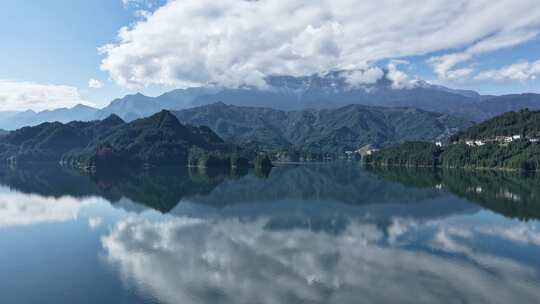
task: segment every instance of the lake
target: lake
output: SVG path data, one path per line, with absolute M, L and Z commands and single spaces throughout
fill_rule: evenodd
M 540 176 L 504 172 L 472 171 L 443 171 L 363 168 L 353 161 L 319 164 L 279 166 L 268 172 L 219 172 L 182 168 L 156 169 L 140 172 L 120 172 L 89 176 L 53 165 L 0 168 L 0 300 L 4 303 L 330 303 L 540 303 Z

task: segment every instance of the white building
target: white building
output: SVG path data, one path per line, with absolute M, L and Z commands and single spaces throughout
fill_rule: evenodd
M 474 142 L 476 146 L 481 146 L 486 145 L 484 144 L 486 143 L 481 140 L 477 140 Z

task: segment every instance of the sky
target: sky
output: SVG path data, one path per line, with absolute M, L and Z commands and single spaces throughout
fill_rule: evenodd
M 456 88 L 474 89 L 484 94 L 502 94 L 540 91 L 540 0 L 388 0 L 368 1 L 346 0 L 136 0 L 5 0 L 0 5 L 0 111 L 23 110 L 41 110 L 73 106 L 79 103 L 103 108 L 113 99 L 137 92 L 152 96 L 177 88 L 215 84 L 228 87 L 235 87 L 246 84 L 265 88 L 264 77 L 272 74 L 307 75 L 341 69 L 351 70 L 350 83 L 371 83 L 382 77 L 384 69 L 396 87 L 405 87 L 417 79 Z

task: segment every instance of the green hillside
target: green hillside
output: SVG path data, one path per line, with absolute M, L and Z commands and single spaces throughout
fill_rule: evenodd
M 422 140 L 427 141 L 447 139 L 457 131 L 473 125 L 468 121 L 445 114 L 439 114 L 411 108 L 391 108 L 356 105 L 351 105 L 335 109 L 291 111 L 284 111 L 266 108 L 233 106 L 222 103 L 216 103 L 210 105 L 174 112 L 181 122 L 196 125 L 208 126 L 222 138 L 236 144 L 253 144 L 265 149 L 288 148 L 321 152 L 340 153 L 349 150 L 355 150 L 362 146 L 369 144 L 380 146 L 387 146 L 407 141 L 415 141 Z
M 141 165 L 146 164 L 187 164 L 189 152 L 194 146 L 207 153 L 227 153 L 233 147 L 224 143 L 222 139 L 206 127 L 198 127 L 181 124 L 174 115 L 167 111 L 162 111 L 150 117 L 136 120 L 127 124 L 114 114 L 101 121 L 60 123 L 46 123 L 33 127 L 27 127 L 11 132 L 7 135 L 0 138 L 0 159 L 7 160 L 11 162 L 39 162 L 60 161 L 68 163 L 94 166 L 100 163 L 109 166 L 115 166 L 121 164 Z
M 467 129 L 463 130 L 451 137 L 451 141 L 455 142 L 470 139 L 477 139 L 492 138 L 498 136 L 507 136 L 520 135 L 523 137 L 540 137 L 540 111 L 530 111 L 526 109 L 518 112 L 509 112 L 496 117 L 471 127 Z
M 540 112 L 533 112 L 525 110 L 518 112 L 510 112 L 460 132 L 451 138 L 451 144 L 444 147 L 437 147 L 434 143 L 420 142 L 411 142 L 385 149 L 367 158 L 367 162 L 381 165 L 404 166 L 436 166 L 452 168 L 485 168 L 508 169 L 532 171 L 540 169 L 540 143 L 537 138 L 540 131 Z

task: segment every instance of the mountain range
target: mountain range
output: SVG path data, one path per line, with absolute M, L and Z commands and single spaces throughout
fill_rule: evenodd
M 444 141 L 457 132 L 473 125 L 467 120 L 449 115 L 430 112 L 413 108 L 400 108 L 378 107 L 359 105 L 350 105 L 333 109 L 285 111 L 268 108 L 235 106 L 222 103 L 212 104 L 173 112 L 182 123 L 198 126 L 207 126 L 215 132 L 226 141 L 239 145 L 254 144 L 259 147 L 267 149 L 290 147 L 306 150 L 325 152 L 340 153 L 349 150 L 355 150 L 365 145 L 370 144 L 378 146 L 386 146 L 412 140 Z
M 127 122 L 149 116 L 163 110 L 181 110 L 219 102 L 239 106 L 264 107 L 287 111 L 309 109 L 325 109 L 336 108 L 351 104 L 359 104 L 373 106 L 400 107 L 412 107 L 428 111 L 449 114 L 477 122 L 485 120 L 505 112 L 528 108 L 532 110 L 540 110 L 540 94 L 517 94 L 496 96 L 480 94 L 470 90 L 458 90 L 428 83 L 420 80 L 412 81 L 405 87 L 396 87 L 386 76 L 372 84 L 351 85 L 348 80 L 346 71 L 336 71 L 325 74 L 301 77 L 285 76 L 271 76 L 266 79 L 267 87 L 261 88 L 246 86 L 238 88 L 225 88 L 213 86 L 173 90 L 156 97 L 145 96 L 140 93 L 113 100 L 110 104 L 101 109 L 80 105 L 70 108 L 63 108 L 39 112 L 29 111 L 0 112 L 0 129 L 13 130 L 25 126 L 31 126 L 46 122 L 56 121 L 65 123 L 74 120 L 87 121 L 103 119 L 114 113 Z
M 351 105 L 335 109 L 288 111 L 254 107 L 243 107 L 217 103 L 174 112 L 163 110 L 148 117 L 126 122 L 113 113 L 104 119 L 87 122 L 75 121 L 67 123 L 47 122 L 34 126 L 20 128 L 0 137 L 0 158 L 12 162 L 61 161 L 85 167 L 112 167 L 118 164 L 176 164 L 183 165 L 191 163 L 206 167 L 219 165 L 221 160 L 242 158 L 248 160 L 260 154 L 255 152 L 264 150 L 296 148 L 300 150 L 319 153 L 342 153 L 368 144 L 386 146 L 410 140 L 425 140 L 430 141 L 447 139 L 460 130 L 471 125 L 469 121 L 444 114 L 434 113 L 412 108 L 392 108 Z

